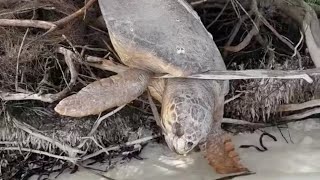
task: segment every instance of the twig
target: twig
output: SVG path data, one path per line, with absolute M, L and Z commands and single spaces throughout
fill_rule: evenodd
M 250 126 L 256 128 L 261 128 L 272 127 L 276 126 L 290 123 L 300 121 L 305 121 L 314 119 L 315 120 L 320 120 L 317 118 L 299 119 L 287 119 L 289 120 L 282 119 L 278 120 L 276 124 L 274 123 L 253 123 L 242 120 L 226 118 L 223 118 L 222 123 L 226 123 L 238 125 L 245 125 Z
M 315 108 L 310 110 L 309 110 L 299 113 L 287 116 L 282 117 L 281 120 L 281 121 L 285 120 L 283 121 L 290 120 L 296 120 L 303 119 L 310 116 L 315 114 L 319 114 L 320 112 L 320 108 Z
M 126 106 L 126 104 L 121 106 L 120 106 L 114 110 L 108 113 L 97 120 L 94 124 L 89 134 L 88 135 L 88 136 L 92 136 L 102 122 L 104 120 L 109 117 L 113 115 L 122 109 Z
M 251 17 L 251 16 L 250 12 L 252 11 L 256 11 L 258 9 L 256 0 L 253 0 L 251 3 L 251 9 L 248 13 L 246 10 L 238 0 L 232 0 L 235 1 L 242 10 L 248 17 L 253 24 L 256 28 L 257 30 L 259 29 L 257 25 L 256 25 L 254 21 Z
M 243 17 L 242 15 L 239 21 L 235 26 L 232 31 L 232 35 L 230 37 L 228 41 L 225 45 L 225 47 L 227 47 L 231 45 L 239 31 L 241 26 L 245 20 L 247 20 L 249 17 L 247 15 L 243 15 Z M 226 51 L 222 54 L 225 56 L 227 56 L 228 52 Z M 251 16 L 252 12 L 252 11 L 250 11 L 249 13 Z
M 19 87 L 18 83 L 19 79 L 18 81 L 19 75 L 19 69 L 20 61 L 20 57 L 24 43 L 26 38 L 29 31 L 29 28 L 28 28 L 25 33 L 22 40 L 21 45 L 20 45 L 17 58 L 16 67 L 15 83 L 15 89 L 17 92 L 19 88 L 17 87 Z
M 228 51 L 234 52 L 238 52 L 242 50 L 249 45 L 253 37 L 259 34 L 259 29 L 256 29 L 260 27 L 260 22 L 257 17 L 255 24 L 257 25 L 255 26 L 253 26 L 249 33 L 247 35 L 242 41 L 242 42 L 235 46 L 225 46 L 224 49 Z
M 200 74 L 196 74 L 184 77 L 180 77 L 167 74 L 166 75 L 158 76 L 154 77 L 157 78 L 181 78 L 202 79 L 213 79 L 217 80 L 240 79 L 263 79 L 267 78 L 280 79 L 303 79 L 307 81 L 308 83 L 312 83 L 313 81 L 311 77 L 308 75 L 320 75 L 320 70 L 318 69 L 296 70 L 290 70 L 286 71 L 278 70 L 272 70 L 258 69 L 256 70 L 243 70 L 235 71 L 231 70 L 223 71 L 210 71 L 206 73 Z
M 243 93 L 240 93 L 236 95 L 226 100 L 225 100 L 224 104 L 226 104 L 240 97 Z
M 114 110 L 101 117 L 98 118 L 94 124 L 91 130 L 87 136 L 87 137 L 91 137 L 98 128 L 102 122 L 104 120 L 109 117 L 113 115 L 125 107 L 127 105 L 123 105 L 121 106 L 120 106 Z M 84 146 L 87 141 L 87 139 L 83 139 L 85 140 L 83 141 L 76 147 L 80 148 Z
M 231 0 L 231 3 L 234 10 L 238 18 L 242 17 L 240 15 L 240 11 L 238 7 L 238 4 L 234 1 L 236 0 Z
M 236 124 L 241 125 L 246 125 L 263 127 L 267 125 L 266 124 L 260 123 L 252 123 L 247 121 L 235 119 L 229 118 L 223 118 L 222 123 Z
M 204 3 L 208 1 L 209 0 L 199 0 L 197 1 L 189 3 L 192 5 L 190 6 L 196 6 Z
M 112 53 L 119 62 L 121 62 L 121 59 L 118 55 L 116 51 L 109 45 L 109 43 L 104 40 L 103 41 L 105 45 L 106 45 L 108 50 L 111 52 L 112 52 Z
M 73 52 L 65 48 L 61 47 L 57 51 L 65 56 L 65 61 L 69 69 L 71 78 L 69 83 L 68 83 L 66 88 L 60 92 L 59 92 L 57 96 L 62 97 L 66 95 L 71 89 L 75 84 L 78 76 L 78 73 L 75 66 L 73 62 L 73 59 L 76 58 Z
M 320 106 L 320 99 L 313 99 L 315 100 L 311 100 L 303 103 L 297 104 L 290 104 L 280 105 L 279 110 L 278 108 L 278 112 L 282 112 L 295 111 L 304 109 L 313 107 L 318 106 Z
M 155 136 L 150 136 L 139 139 L 132 141 L 119 145 L 104 149 L 98 151 L 88 155 L 81 158 L 81 161 L 84 161 L 91 158 L 96 156 L 100 154 L 105 152 L 106 151 L 113 151 L 118 150 L 122 147 L 132 146 L 132 145 L 144 143 L 153 139 L 160 137 L 162 135 L 153 135 Z
M 45 21 L 35 20 L 30 20 L 12 19 L 0 19 L 0 26 L 10 26 L 27 27 L 31 27 L 45 29 L 52 29 L 56 28 L 57 25 L 53 24 L 55 23 Z
M 82 139 L 88 139 L 92 140 L 95 144 L 103 150 L 104 150 L 107 155 L 109 155 L 109 153 L 106 149 L 106 148 L 99 144 L 96 139 L 92 136 L 90 137 L 82 137 Z
M 299 41 L 295 47 L 294 50 L 294 54 L 290 57 L 292 58 L 297 55 L 298 49 L 297 51 L 298 48 L 301 44 L 304 38 L 304 36 L 301 30 L 300 33 L 301 37 Z
M 0 144 L 3 145 L 10 145 L 15 144 L 15 145 L 19 143 L 15 141 L 14 142 L 6 141 L 0 141 Z
M 13 16 L 16 14 L 24 13 L 37 10 L 37 9 L 41 9 L 50 10 L 55 9 L 55 7 L 49 4 L 43 4 L 43 5 L 38 2 L 36 2 L 28 4 L 25 6 L 12 9 L 14 10 L 10 9 L 5 9 L 0 11 L 0 16 L 4 16 L 8 15 Z M 1 2 L 3 2 L 2 0 Z M 17 2 L 19 2 L 18 0 Z
M 26 148 L 16 147 L 0 147 L 0 151 L 23 151 L 33 153 L 44 155 L 58 159 L 66 160 L 71 162 L 74 163 L 80 158 L 73 158 L 65 156 L 61 156 L 53 154 L 43 151 Z
M 93 5 L 96 0 L 89 0 L 85 6 L 80 9 L 72 14 L 57 21 L 53 22 L 44 21 L 38 20 L 30 20 L 10 19 L 0 19 L 0 26 L 6 26 L 25 27 L 31 27 L 44 29 L 49 30 L 44 34 L 46 34 L 55 30 L 63 26 L 71 21 L 76 18 L 85 13 L 87 9 Z
M 47 102 L 51 103 L 55 101 L 56 100 L 52 99 L 52 94 L 48 94 L 44 95 L 36 94 L 18 93 L 16 93 L 0 91 L 0 99 L 4 101 L 12 101 L 29 100 L 38 100 L 43 102 Z
M 89 0 L 82 8 L 70 15 L 66 17 L 54 22 L 58 27 L 64 25 L 68 23 L 74 19 L 86 13 L 87 9 L 91 7 L 97 0 Z
M 230 0 L 227 0 L 227 1 L 224 6 L 220 12 L 216 17 L 210 24 L 206 26 L 206 29 L 209 29 L 221 16 L 229 4 L 230 2 Z
M 164 131 L 164 133 L 166 133 L 165 130 L 166 130 L 163 125 L 161 119 L 161 118 L 158 111 L 156 106 L 153 100 L 152 99 L 152 98 L 149 91 L 148 92 L 148 98 L 151 109 L 157 125 L 160 127 L 161 127 L 162 131 Z

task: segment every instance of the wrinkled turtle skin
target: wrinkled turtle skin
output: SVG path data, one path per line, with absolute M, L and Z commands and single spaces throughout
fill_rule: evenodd
M 221 122 L 223 115 L 224 97 L 228 90 L 228 81 L 203 80 L 193 79 L 176 78 L 161 80 L 151 78 L 155 73 L 166 73 L 181 77 L 197 73 L 206 72 L 212 70 L 227 70 L 222 57 L 212 38 L 203 25 L 195 11 L 183 0 L 98 0 L 113 45 L 121 60 L 121 61 L 131 69 L 116 75 L 90 84 L 79 92 L 64 99 L 56 106 L 55 110 L 62 115 L 80 117 L 100 113 L 105 110 L 128 103 L 142 94 L 148 87 L 153 97 L 162 103 L 161 122 L 165 138 L 169 148 L 180 154 L 186 154 L 198 145 L 202 145 L 202 150 L 212 166 L 220 173 L 231 173 L 247 171 L 240 163 L 230 140 L 221 129 Z

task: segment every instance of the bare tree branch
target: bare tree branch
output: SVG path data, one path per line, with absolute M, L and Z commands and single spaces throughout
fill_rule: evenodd
M 6 26 L 25 27 L 31 27 L 45 29 L 49 31 L 47 32 L 51 32 L 63 26 L 71 21 L 76 18 L 80 16 L 85 13 L 87 9 L 93 5 L 97 0 L 89 0 L 85 5 L 85 6 L 80 9 L 72 14 L 68 16 L 64 17 L 64 18 L 54 22 L 43 21 L 39 20 L 31 20 L 11 19 L 0 19 L 0 26 Z
M 287 116 L 281 118 L 281 120 L 298 120 L 306 118 L 315 114 L 319 114 L 320 113 L 320 109 L 319 107 L 317 108 L 313 108 L 315 109 L 308 110 L 295 114 L 294 114 Z
M 313 99 L 315 100 L 311 100 L 303 103 L 297 104 L 289 104 L 281 105 L 278 110 L 279 112 L 283 112 L 294 111 L 300 110 L 308 108 L 311 108 L 316 106 L 320 106 L 320 99 Z
M 242 50 L 249 45 L 253 37 L 259 34 L 259 29 L 257 29 L 257 27 L 259 28 L 261 23 L 260 22 L 258 18 L 255 21 L 256 26 L 253 26 L 252 28 L 247 35 L 242 41 L 242 42 L 235 46 L 225 46 L 224 49 L 228 51 L 234 52 L 238 52 Z

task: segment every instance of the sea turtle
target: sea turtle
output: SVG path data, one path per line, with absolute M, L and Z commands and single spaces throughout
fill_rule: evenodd
M 162 103 L 161 124 L 167 144 L 171 149 L 180 154 L 186 154 L 196 146 L 201 144 L 211 165 L 220 173 L 230 173 L 246 171 L 247 169 L 242 166 L 231 142 L 224 134 L 221 128 L 221 122 L 223 115 L 224 96 L 228 91 L 228 81 L 203 80 L 182 78 L 162 79 L 151 79 L 157 73 L 166 73 L 181 77 L 212 70 L 226 70 L 225 65 L 220 53 L 211 36 L 205 28 L 196 12 L 183 0 L 98 0 L 113 45 L 121 60 L 124 64 L 130 67 L 130 69 L 111 77 L 99 80 L 85 87 L 77 93 L 64 99 L 56 106 L 55 111 L 62 115 L 78 117 L 96 114 L 113 107 L 123 105 L 137 98 L 149 87 L 152 96 Z

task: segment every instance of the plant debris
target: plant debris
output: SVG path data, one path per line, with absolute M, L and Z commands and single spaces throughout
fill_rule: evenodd
M 117 164 L 116 156 L 125 160 L 142 159 L 139 154 L 147 142 L 154 139 L 161 140 L 156 122 L 152 116 L 152 112 L 156 111 L 158 104 L 150 104 L 146 93 L 128 105 L 118 113 L 101 120 L 95 128 L 96 120 L 109 112 L 105 112 L 98 117 L 75 118 L 61 117 L 54 113 L 53 108 L 59 99 L 74 93 L 95 80 L 110 76 L 127 68 L 122 65 L 118 56 L 112 48 L 106 27 L 100 17 L 101 13 L 97 4 L 92 0 L 89 8 L 83 0 L 14 0 L 0 2 L 0 118 L 0 179 L 27 179 L 34 175 L 44 178 L 53 173 L 60 174 L 65 171 L 74 172 L 80 167 L 89 167 L 94 163 L 110 162 L 105 171 Z M 243 2 L 236 0 L 210 0 L 204 1 L 188 0 L 198 13 L 223 55 L 228 70 L 248 70 L 253 69 L 276 70 L 301 70 L 315 68 L 314 63 L 297 23 L 292 19 L 284 18 L 277 8 L 267 3 L 249 7 Z M 243 79 L 230 81 L 230 91 L 226 98 L 232 99 L 225 106 L 225 117 L 258 123 L 278 124 L 282 117 L 292 117 L 296 112 L 278 111 L 283 104 L 297 104 L 318 99 L 320 95 L 319 77 L 311 76 L 314 82 L 310 84 L 300 79 L 283 80 L 277 79 Z M 23 20 L 49 23 L 42 26 L 14 24 Z M 235 126 L 240 131 L 252 131 L 256 129 L 249 125 Z M 308 1 L 319 16 L 319 1 Z M 13 24 L 1 24 L 1 20 L 12 20 Z M 63 22 L 59 21 L 66 17 L 72 17 Z M 263 148 L 262 135 L 260 139 Z

